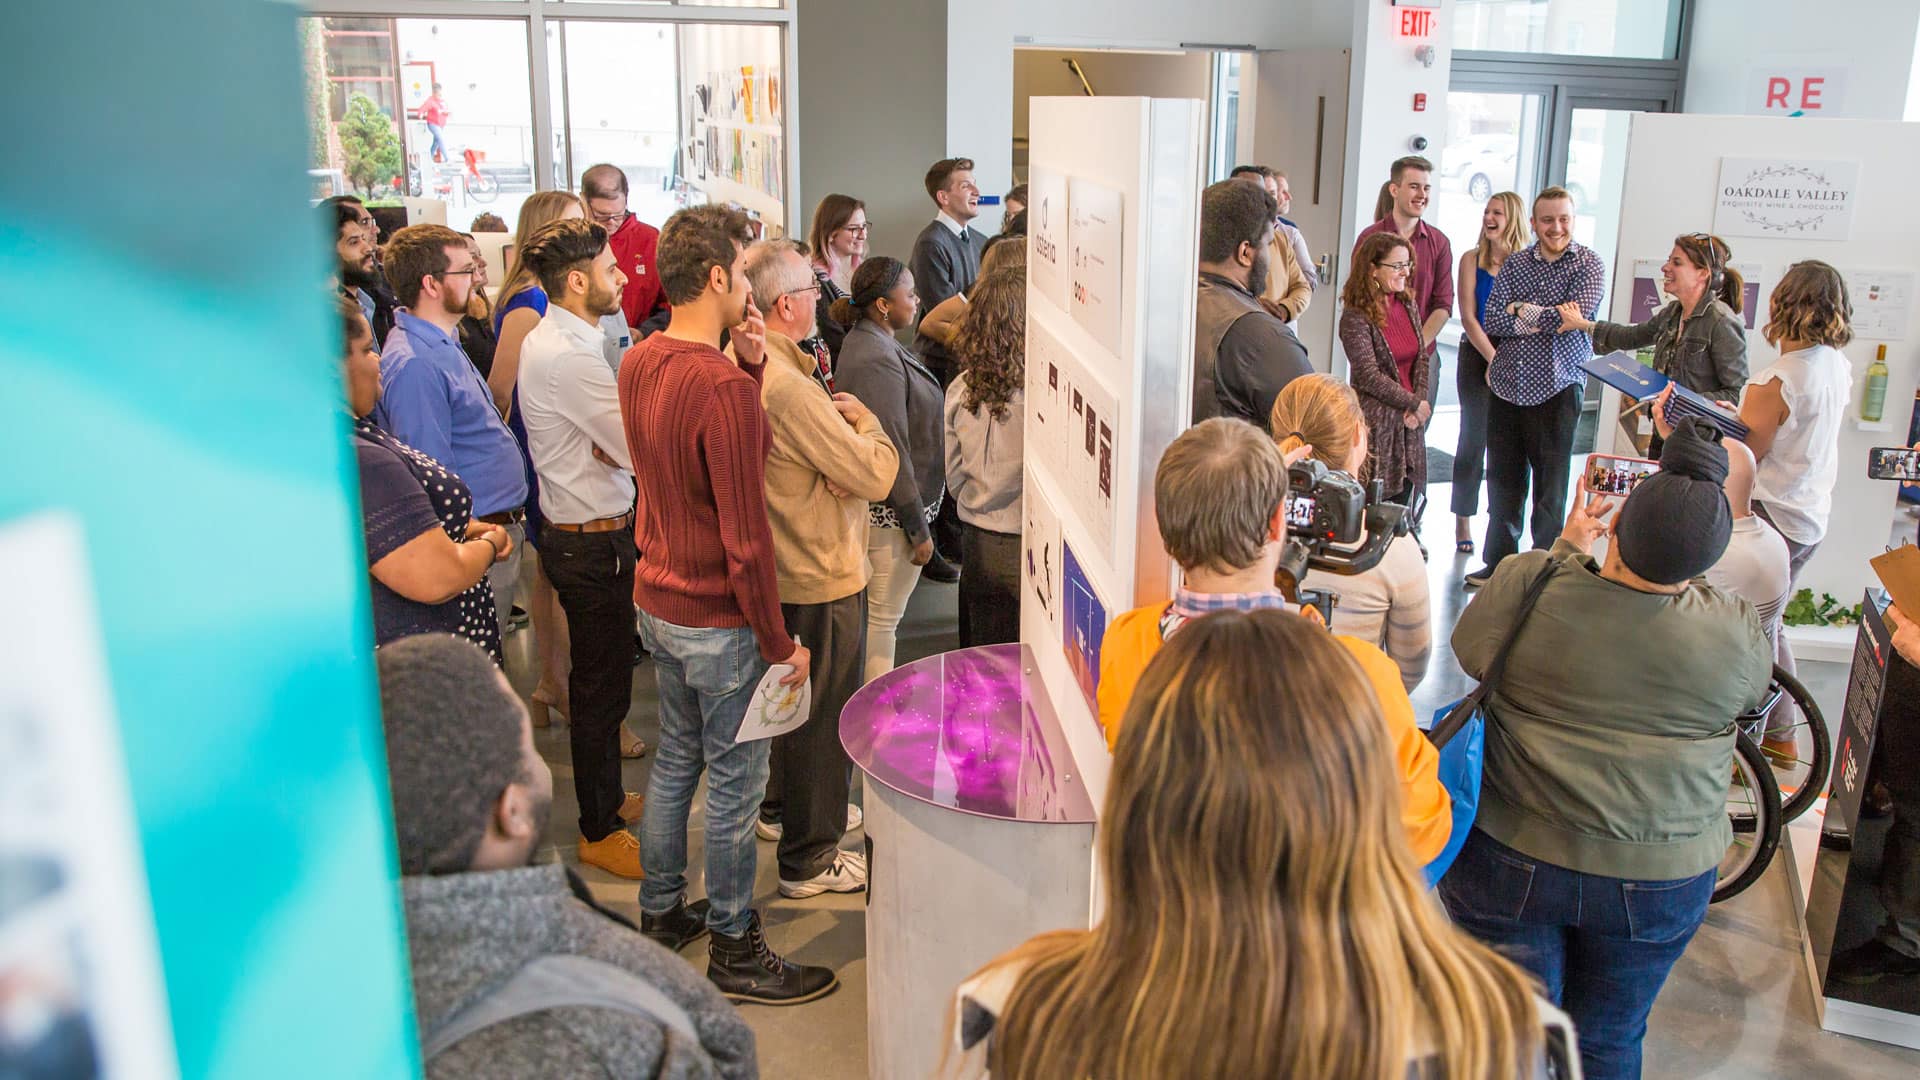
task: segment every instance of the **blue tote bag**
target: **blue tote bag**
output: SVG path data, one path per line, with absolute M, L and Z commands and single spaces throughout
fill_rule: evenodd
M 1487 717 L 1484 706 L 1499 679 L 1520 629 L 1552 576 L 1556 565 L 1550 562 L 1531 585 L 1504 640 L 1479 684 L 1468 696 L 1437 712 L 1427 735 L 1438 751 L 1438 778 L 1450 795 L 1452 826 L 1447 846 L 1425 867 L 1428 884 L 1437 886 L 1465 844 L 1477 815 L 1484 762 Z

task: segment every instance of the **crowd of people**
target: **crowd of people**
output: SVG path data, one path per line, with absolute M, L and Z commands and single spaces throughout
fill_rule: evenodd
M 577 863 L 641 882 L 639 935 L 676 951 L 708 937 L 710 990 L 693 995 L 679 976 L 665 981 L 678 1010 L 704 1018 L 718 999 L 790 1005 L 834 990 L 832 970 L 790 963 L 768 948 L 753 898 L 758 839 L 775 843 L 783 899 L 864 889 L 865 858 L 841 843 L 861 822 L 837 728 L 840 710 L 858 687 L 893 668 L 897 627 L 921 575 L 961 584 L 965 645 L 1016 641 L 1026 266 L 1017 209 L 991 239 L 972 226 L 981 206 L 967 159 L 946 159 L 927 173 L 936 216 L 904 260 L 869 254 L 864 204 L 841 194 L 821 201 L 809 244 L 766 238 L 746 213 L 724 206 L 692 206 L 655 229 L 627 210 L 628 178 L 611 164 L 585 170 L 579 192 L 539 192 L 522 204 L 504 277 L 494 290 L 474 237 L 437 225 L 410 225 L 384 237 L 359 199 L 330 198 L 319 209 L 333 243 L 345 383 L 359 460 L 376 647 L 386 683 L 426 680 L 432 689 L 393 687 L 386 708 L 412 921 L 476 916 L 422 876 L 525 866 L 544 831 L 551 779 L 531 766 L 527 731 L 565 722 L 578 810 Z M 736 740 L 749 698 L 773 664 L 784 686 L 812 683 L 811 715 L 797 730 L 771 740 Z M 723 1074 L 754 1057 L 735 1020 L 683 1049 L 653 1019 L 654 1061 L 707 1052 Z M 501 702 L 503 642 L 525 620 L 539 677 L 525 708 Z M 651 662 L 659 692 L 659 746 L 648 749 L 627 727 L 635 663 Z M 570 874 L 532 871 L 514 882 L 474 887 L 512 905 L 565 903 Z M 575 930 L 606 941 L 613 964 L 654 979 L 661 964 L 623 934 L 589 918 Z M 704 775 L 705 898 L 687 899 L 688 823 Z M 458 1010 L 464 979 L 493 968 L 422 980 L 418 993 L 429 1024 Z M 442 801 L 418 767 L 443 754 L 484 770 Z M 428 732 L 427 710 L 460 709 L 495 717 L 490 731 Z M 646 792 L 625 791 L 621 761 L 653 751 Z M 462 1043 L 448 1060 L 473 1060 L 499 1033 Z M 537 953 L 544 931 L 495 961 Z M 485 793 L 457 822 L 440 813 Z M 490 659 L 495 674 L 474 675 L 471 657 Z M 431 822 L 406 820 L 429 801 Z M 919 327 L 915 349 L 896 336 Z
M 1293 328 L 1322 283 L 1278 170 L 1245 165 L 1201 196 L 1193 417 L 1154 471 L 1155 522 L 1182 579 L 1174 598 L 1116 616 L 1101 647 L 1097 714 L 1114 757 L 1099 850 L 1109 903 L 1094 928 L 1046 934 L 997 959 L 958 990 L 949 1065 L 998 1077 L 1145 1075 L 1535 1076 L 1554 1053 L 1576 1055 L 1590 1078 L 1635 1077 L 1652 1001 L 1703 918 L 1729 828 L 1723 806 L 1738 716 L 1762 699 L 1775 661 L 1792 662 L 1778 623 L 1795 579 L 1825 534 L 1850 378 L 1846 285 L 1825 263 L 1797 263 L 1773 290 L 1764 334 L 1781 359 L 1750 379 L 1729 247 L 1706 234 L 1678 238 L 1664 272 L 1673 303 L 1639 326 L 1597 322 L 1605 265 L 1573 237 L 1574 200 L 1563 188 L 1490 198 L 1476 245 L 1455 261 L 1446 236 L 1425 221 L 1432 164 L 1402 158 L 1339 291 L 1347 378 L 1321 374 Z M 893 669 L 901 620 L 921 578 L 958 583 L 962 646 L 1018 641 L 1026 278 L 1024 190 L 1011 191 L 999 234 L 983 234 L 971 161 L 937 161 L 924 182 L 935 215 L 903 258 L 874 253 L 864 202 L 838 193 L 820 201 L 805 242 L 764 238 L 745 212 L 692 206 L 654 229 L 627 210 L 627 178 L 607 164 L 524 204 L 498 289 L 469 234 L 411 225 L 376 244 L 371 216 L 349 197 L 322 204 L 332 235 L 417 1002 L 433 1070 L 751 1076 L 761 1067 L 732 1002 L 793 1005 L 834 991 L 836 974 L 774 953 L 753 901 L 759 842 L 773 842 L 785 901 L 867 887 L 838 716 L 855 690 Z M 1468 675 L 1489 681 L 1485 790 L 1477 819 L 1461 824 L 1408 696 L 1426 675 L 1434 630 L 1419 523 L 1442 329 L 1460 299 L 1462 428 L 1452 479 L 1457 551 L 1469 555 L 1483 474 L 1492 521 L 1451 645 Z M 1747 441 L 1653 405 L 1658 473 L 1566 506 L 1574 423 L 1592 350 L 1645 347 L 1674 382 L 1737 405 Z M 1299 583 L 1339 590 L 1330 626 L 1278 588 L 1291 465 L 1309 458 L 1372 483 L 1413 522 L 1366 572 Z M 567 866 L 540 862 L 553 785 L 531 733 L 568 723 L 581 864 L 640 882 L 638 927 L 599 906 Z M 807 722 L 774 740 L 737 740 L 748 702 L 766 675 L 813 690 Z M 524 704 L 499 672 L 518 599 L 530 619 L 538 684 Z M 654 666 L 659 744 L 648 749 L 625 726 L 639 657 Z M 703 775 L 704 897 L 689 900 L 689 824 Z M 654 754 L 646 792 L 624 790 L 622 758 Z M 1421 868 L 1460 847 L 1434 907 Z M 706 939 L 706 979 L 671 954 Z M 1198 1014 L 1226 1036 L 1194 1041 L 1184 1028 Z M 1517 551 L 1529 494 L 1534 552 Z

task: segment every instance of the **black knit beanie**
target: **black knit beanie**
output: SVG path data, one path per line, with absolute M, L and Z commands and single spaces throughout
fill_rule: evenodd
M 1662 585 L 1678 584 L 1700 575 L 1717 562 L 1730 542 L 1732 515 L 1722 486 L 1730 469 L 1720 430 L 1702 419 L 1683 418 L 1664 446 L 1659 472 L 1640 482 L 1621 508 L 1614 529 L 1614 541 L 1626 566 L 1645 581 Z

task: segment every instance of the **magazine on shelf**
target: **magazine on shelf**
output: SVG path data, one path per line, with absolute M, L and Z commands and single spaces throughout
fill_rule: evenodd
M 1672 382 L 1667 377 L 1639 362 L 1635 355 L 1624 351 L 1616 351 L 1603 356 L 1596 356 L 1582 364 L 1584 370 L 1636 402 L 1651 401 L 1671 384 L 1673 392 L 1668 404 L 1667 419 L 1672 422 L 1688 415 L 1707 420 L 1730 438 L 1745 441 L 1749 435 L 1748 427 L 1725 409 L 1685 386 Z

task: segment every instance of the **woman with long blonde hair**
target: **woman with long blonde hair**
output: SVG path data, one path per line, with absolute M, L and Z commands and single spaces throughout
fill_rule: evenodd
M 1358 665 L 1330 634 L 1288 612 L 1214 614 L 1187 624 L 1147 665 L 1120 732 L 1098 842 L 1109 905 L 1095 928 L 1042 934 L 992 962 L 960 990 L 956 1044 L 966 1076 L 989 1070 L 995 1080 L 1268 1077 L 1326 1080 L 1405 1080 L 1411 1069 L 1452 1080 L 1514 1080 L 1537 1070 L 1542 1018 L 1558 1015 L 1536 999 L 1520 969 L 1452 928 L 1431 899 L 1398 819 L 1399 798 L 1385 722 Z
M 556 220 L 587 217 L 586 207 L 579 197 L 567 191 L 543 191 L 530 196 L 522 205 L 510 254 L 511 268 L 495 297 L 496 345 L 494 367 L 488 378 L 489 388 L 502 415 L 508 414 L 519 367 L 519 354 L 525 338 L 545 314 L 546 296 L 530 267 L 517 257 L 537 230 Z
M 1397 664 L 1405 688 L 1410 694 L 1425 676 L 1431 653 L 1431 603 L 1425 560 L 1410 533 L 1394 537 L 1379 563 L 1360 574 L 1340 575 L 1311 570 L 1298 584 L 1303 588 L 1330 591 L 1339 598 L 1332 612 L 1331 630 L 1377 645 Z M 1284 455 L 1303 448 L 1327 467 L 1363 479 L 1367 476 L 1370 450 L 1367 421 L 1353 388 L 1332 375 L 1318 373 L 1293 379 L 1277 396 L 1268 424 Z
M 1507 257 L 1528 243 L 1525 206 L 1519 194 L 1507 190 L 1491 196 L 1483 210 L 1481 231 L 1476 245 L 1462 254 L 1458 264 L 1456 296 L 1473 298 L 1471 303 L 1461 301 L 1459 309 L 1465 347 L 1460 350 L 1455 383 L 1461 403 L 1461 420 L 1452 473 L 1452 510 L 1456 517 L 1456 550 L 1463 554 L 1472 554 L 1471 519 L 1478 515 L 1485 470 L 1489 400 L 1488 370 L 1498 346 L 1485 331 L 1482 321 L 1494 280 Z

